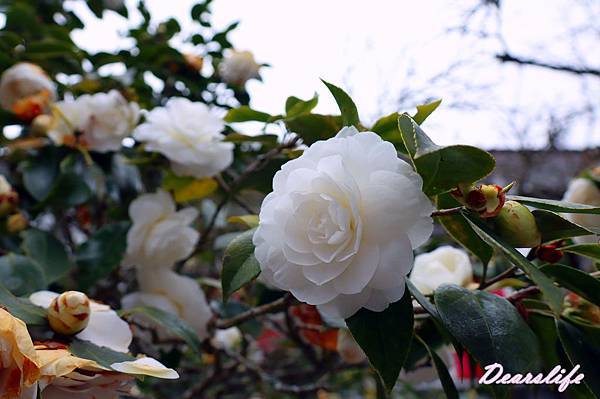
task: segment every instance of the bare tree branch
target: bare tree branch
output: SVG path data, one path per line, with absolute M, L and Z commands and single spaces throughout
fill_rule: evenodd
M 571 65 L 557 64 L 553 64 L 529 58 L 518 57 L 506 52 L 501 54 L 497 54 L 496 58 L 502 62 L 510 62 L 523 65 L 530 65 L 562 72 L 567 72 L 579 75 L 590 75 L 600 77 L 600 70 L 591 68 L 570 66 Z

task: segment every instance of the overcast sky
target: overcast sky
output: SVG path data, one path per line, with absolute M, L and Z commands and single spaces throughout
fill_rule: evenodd
M 448 32 L 450 28 L 461 24 L 467 10 L 480 0 L 439 0 L 417 1 L 380 0 L 365 1 L 347 0 L 213 0 L 213 20 L 216 26 L 223 27 L 236 20 L 242 23 L 230 36 L 235 47 L 241 50 L 251 50 L 259 61 L 272 65 L 262 71 L 263 82 L 251 81 L 248 86 L 254 108 L 274 113 L 281 112 L 288 95 L 310 98 L 317 91 L 320 96 L 319 112 L 337 112 L 336 106 L 318 79 L 323 78 L 348 89 L 357 104 L 363 121 L 366 125 L 391 112 L 411 110 L 398 108 L 398 97 L 409 91 L 408 105 L 429 98 L 443 98 L 443 105 L 427 123 L 426 130 L 440 144 L 465 143 L 494 148 L 541 147 L 546 144 L 547 119 L 553 116 L 559 118 L 576 104 L 585 104 L 592 97 L 597 107 L 600 100 L 600 78 L 589 78 L 584 81 L 578 77 L 537 68 L 500 65 L 492 55 L 503 50 L 502 43 L 494 38 L 477 38 Z M 502 34 L 510 50 L 517 54 L 539 57 L 550 61 L 580 63 L 600 67 L 600 50 L 597 31 L 574 41 L 565 32 L 588 21 L 591 14 L 600 17 L 600 1 L 590 1 L 586 7 L 572 7 L 574 0 L 503 0 L 502 5 Z M 80 46 L 93 50 L 107 50 L 130 45 L 119 37 L 128 24 L 135 24 L 139 17 L 133 11 L 129 22 L 109 11 L 100 22 L 83 5 L 72 4 L 86 23 L 86 29 L 75 33 L 75 40 Z M 192 25 L 189 12 L 194 0 L 146 0 L 155 22 L 175 16 L 186 32 Z M 569 126 L 571 133 L 564 145 L 573 148 L 597 146 L 600 142 L 600 121 L 580 118 Z M 471 25 L 493 32 L 498 28 L 497 19 L 481 12 L 474 15 Z M 444 80 L 433 78 L 450 73 Z M 478 109 L 470 109 L 472 104 L 478 104 Z

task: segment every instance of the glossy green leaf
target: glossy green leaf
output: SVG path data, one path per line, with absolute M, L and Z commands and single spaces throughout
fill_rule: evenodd
M 373 132 L 378 134 L 383 140 L 390 142 L 395 146 L 396 150 L 404 154 L 408 154 L 407 153 L 398 125 L 398 120 L 399 114 L 395 112 L 379 119 L 375 123 L 369 130 Z
M 542 234 L 542 242 L 547 242 L 565 238 L 568 238 L 593 234 L 595 233 L 587 228 L 578 225 L 564 218 L 556 213 L 550 211 L 537 209 L 532 212 L 534 216 L 539 229 Z
M 98 280 L 109 276 L 111 272 L 117 268 L 120 264 L 126 249 L 126 237 L 129 226 L 129 222 L 119 222 L 104 226 L 96 232 L 84 243 L 76 250 L 75 256 L 78 269 L 78 281 L 82 290 L 86 290 Z
M 136 358 L 129 354 L 115 351 L 105 347 L 101 347 L 94 344 L 92 342 L 75 339 L 69 344 L 69 351 L 74 355 L 81 358 L 95 361 L 98 364 L 110 370 L 112 364 L 117 363 L 136 360 Z
M 310 113 L 318 104 L 318 95 L 316 94 L 309 100 L 303 100 L 297 97 L 293 96 L 288 97 L 286 101 L 285 107 L 286 113 L 286 118 L 289 118 L 304 114 Z
M 121 314 L 124 317 L 134 314 L 142 314 L 158 325 L 166 331 L 180 338 L 186 342 L 195 353 L 200 354 L 202 344 L 197 334 L 189 324 L 175 315 L 160 309 L 152 307 L 135 307 L 137 308 L 129 309 Z
M 0 280 L 0 306 L 4 307 L 13 315 L 29 325 L 45 325 L 47 322 L 46 316 L 47 314 L 45 309 L 34 305 L 24 299 L 18 298 L 11 293 L 4 285 L 5 281 Z
M 569 266 L 557 264 L 543 266 L 541 270 L 555 280 L 561 286 L 580 295 L 596 305 L 600 306 L 600 281 L 587 273 Z
M 271 115 L 267 113 L 254 110 L 249 107 L 244 105 L 240 107 L 229 110 L 224 119 L 226 122 L 231 123 L 252 121 L 267 122 L 271 117 Z
M 429 103 L 417 106 L 417 113 L 413 116 L 413 120 L 418 124 L 421 125 L 427 118 L 430 115 L 438 108 L 442 101 L 441 99 Z
M 435 351 L 427 345 L 427 343 L 418 336 L 416 337 L 419 341 L 426 349 L 433 363 L 445 393 L 447 399 L 458 399 L 459 395 L 453 380 L 448 370 L 447 366 Z
M 65 246 L 51 234 L 47 232 L 35 229 L 29 229 L 23 233 L 23 244 L 22 242 L 23 251 L 40 266 L 43 270 L 46 281 L 48 284 L 58 280 L 67 275 L 73 266 L 69 259 Z
M 600 359 L 600 341 L 592 337 L 572 322 L 562 318 L 556 321 L 559 337 L 567 354 L 573 365 L 580 365 L 580 372 L 585 373 L 584 384 L 598 397 L 600 397 L 600 368 L 598 368 L 598 359 Z
M 273 146 L 277 144 L 278 137 L 277 135 L 269 134 L 260 135 L 252 136 L 247 135 L 238 133 L 231 133 L 226 136 L 224 140 L 226 142 L 231 142 L 236 144 L 250 142 L 255 142 L 260 143 L 264 145 L 269 145 Z
M 523 204 L 531 206 L 540 209 L 563 213 L 577 213 L 596 214 L 600 214 L 600 207 L 554 200 L 546 199 L 541 199 L 523 196 L 509 195 L 506 199 L 517 201 Z
M 360 123 L 358 112 L 356 106 L 353 101 L 350 97 L 345 91 L 338 87 L 323 80 L 322 81 L 327 87 L 333 96 L 336 101 L 341 113 L 343 126 L 352 126 L 359 127 Z
M 258 276 L 261 270 L 258 262 L 254 256 L 254 246 L 252 238 L 256 229 L 252 229 L 242 233 L 232 240 L 230 244 L 225 248 L 223 259 L 222 282 L 223 300 L 227 301 L 231 294 L 250 282 Z
M 460 183 L 468 183 L 478 181 L 491 173 L 495 166 L 495 161 L 492 155 L 487 152 L 475 147 L 464 145 L 457 145 L 442 147 L 435 144 L 430 139 L 410 116 L 404 114 L 399 117 L 399 126 L 405 146 L 417 171 L 423 179 L 423 191 L 429 195 L 439 194 L 453 189 Z
M 310 145 L 319 140 L 325 140 L 333 137 L 340 131 L 343 126 L 343 122 L 341 117 L 335 116 L 316 114 L 303 114 L 293 118 L 285 120 L 286 127 L 291 132 L 298 134 L 306 145 Z
M 559 248 L 563 251 L 572 253 L 590 258 L 596 261 L 600 261 L 600 245 L 596 244 L 577 244 Z
M 442 226 L 449 235 L 457 242 L 480 259 L 485 268 L 493 256 L 493 250 L 486 242 L 482 240 L 462 214 L 458 213 L 435 218 Z M 437 205 L 438 209 L 449 209 L 460 205 L 450 194 L 446 193 L 437 196 Z
M 47 198 L 47 201 L 63 207 L 73 207 L 84 203 L 90 199 L 93 194 L 90 188 L 85 182 L 84 177 L 73 172 L 68 172 L 60 174 Z
M 27 257 L 10 253 L 0 258 L 0 280 L 4 286 L 16 296 L 21 296 L 30 294 L 34 292 L 45 288 L 46 282 L 43 270 L 35 261 Z
M 474 357 L 484 366 L 495 363 L 501 363 L 507 372 L 531 372 L 538 369 L 540 362 L 540 350 L 539 343 L 534 333 L 527 325 L 513 305 L 502 297 L 482 291 L 473 291 L 453 285 L 444 285 L 435 290 L 434 294 L 435 302 L 441 318 L 445 326 L 450 332 L 467 350 Z
M 524 271 L 527 275 L 540 289 L 551 308 L 557 315 L 561 313 L 563 295 L 560 289 L 554 285 L 551 279 L 525 258 L 522 254 L 512 247 L 499 237 L 477 216 L 469 212 L 462 212 L 478 235 L 491 246 L 495 248 L 505 255 L 510 262 Z
M 23 183 L 27 191 L 38 201 L 42 201 L 46 199 L 52 190 L 54 183 L 59 171 L 59 156 L 56 151 L 42 150 L 38 156 L 29 158 L 20 164 L 23 179 Z
M 398 301 L 389 305 L 383 312 L 374 312 L 363 308 L 346 320 L 347 326 L 355 339 L 367 356 L 370 362 L 382 379 L 387 391 L 391 391 L 396 382 L 408 354 L 413 336 L 413 313 L 411 296 L 407 288 L 403 297 Z

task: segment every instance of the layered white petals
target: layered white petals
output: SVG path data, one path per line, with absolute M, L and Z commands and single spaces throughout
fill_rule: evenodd
M 220 62 L 218 69 L 219 75 L 223 81 L 231 85 L 238 86 L 242 86 L 250 79 L 259 78 L 259 70 L 261 65 L 256 62 L 252 53 L 248 51 L 230 51 L 224 59 Z
M 188 323 L 197 333 L 202 340 L 208 336 L 207 325 L 212 316 L 212 314 L 204 293 L 194 279 L 180 275 L 168 269 L 158 269 L 149 271 L 138 270 L 138 279 L 140 292 L 129 294 L 122 299 L 122 305 L 125 310 L 141 306 L 152 306 L 176 315 Z
M 135 103 L 129 103 L 116 89 L 106 93 L 99 93 L 91 95 L 83 95 L 73 100 L 67 100 L 55 103 L 57 110 L 54 124 L 48 132 L 48 136 L 57 144 L 67 143 L 75 135 L 81 135 L 78 139 L 82 145 L 92 150 L 99 152 L 115 151 L 120 149 L 122 140 L 130 134 L 137 123 L 140 115 L 139 106 Z
M 173 200 L 167 192 L 160 190 L 156 193 L 150 194 L 143 194 L 132 202 L 129 208 L 129 215 L 133 222 L 127 236 L 127 250 L 122 265 L 152 268 L 170 268 L 175 262 L 187 257 L 192 253 L 199 238 L 199 233 L 189 225 L 198 217 L 198 211 L 193 208 L 187 208 L 177 211 Z
M 578 178 L 571 181 L 563 197 L 563 201 L 595 206 L 600 206 L 600 188 L 591 180 L 583 178 Z M 600 215 L 584 214 L 569 213 L 563 215 L 569 220 L 584 227 L 600 229 Z M 579 243 L 598 243 L 598 236 L 575 237 L 574 240 Z
M 77 338 L 91 342 L 98 346 L 103 346 L 119 352 L 128 352 L 132 339 L 132 334 L 128 324 L 118 316 L 118 314 L 108 306 L 91 301 L 90 306 L 91 310 L 89 322 L 86 328 L 76 335 Z M 29 299 L 33 304 L 44 308 L 48 308 L 52 302 L 60 294 L 49 291 L 39 291 L 30 295 Z
M 168 368 L 158 361 L 149 357 L 143 357 L 132 361 L 120 362 L 111 364 L 111 368 L 117 371 L 128 374 L 150 376 L 165 379 L 178 379 L 179 375 L 175 370 Z
M 393 146 L 371 132 L 359 132 L 351 126 L 341 130 L 335 138 L 315 143 L 300 157 L 287 163 L 274 177 L 273 190 L 264 200 L 260 212 L 260 224 L 254 236 L 255 254 L 261 265 L 262 280 L 281 289 L 290 291 L 299 300 L 315 305 L 328 316 L 347 318 L 363 307 L 379 312 L 402 297 L 405 287 L 405 279 L 412 266 L 414 248 L 426 241 L 431 234 L 433 226 L 430 216 L 433 206 L 421 190 L 422 180 L 407 163 L 399 159 Z
M 435 289 L 444 284 L 453 284 L 465 287 L 473 281 L 473 274 L 472 265 L 469 256 L 465 251 L 449 246 L 442 246 L 431 252 L 418 255 L 415 259 L 414 266 L 410 278 L 411 282 L 424 294 L 428 295 L 433 293 Z
M 224 121 L 203 103 L 192 102 L 184 98 L 171 98 L 164 107 L 157 107 L 146 114 L 146 121 L 135 129 L 134 134 L 135 139 L 144 143 L 146 151 L 159 152 L 170 160 L 173 171 L 179 176 L 191 176 L 199 178 L 212 176 L 227 168 L 233 161 L 233 143 L 224 142 L 222 132 L 225 126 Z
M 45 92 L 51 98 L 55 98 L 56 94 L 56 89 L 54 84 L 43 70 L 37 65 L 25 62 L 15 64 L 15 65 L 3 72 L 0 81 L 0 105 L 4 110 L 12 111 L 14 105 L 20 100 Z

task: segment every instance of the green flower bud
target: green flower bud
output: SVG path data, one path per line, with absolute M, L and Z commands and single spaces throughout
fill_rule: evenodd
M 66 291 L 53 300 L 48 310 L 48 319 L 51 329 L 58 333 L 65 335 L 73 335 L 81 331 L 86 328 L 89 322 L 91 310 L 90 306 L 90 302 L 87 296 L 83 293 L 76 291 Z
M 515 201 L 506 201 L 499 213 L 494 219 L 496 232 L 509 244 L 518 248 L 532 248 L 541 244 L 541 235 L 533 215 L 528 208 Z

